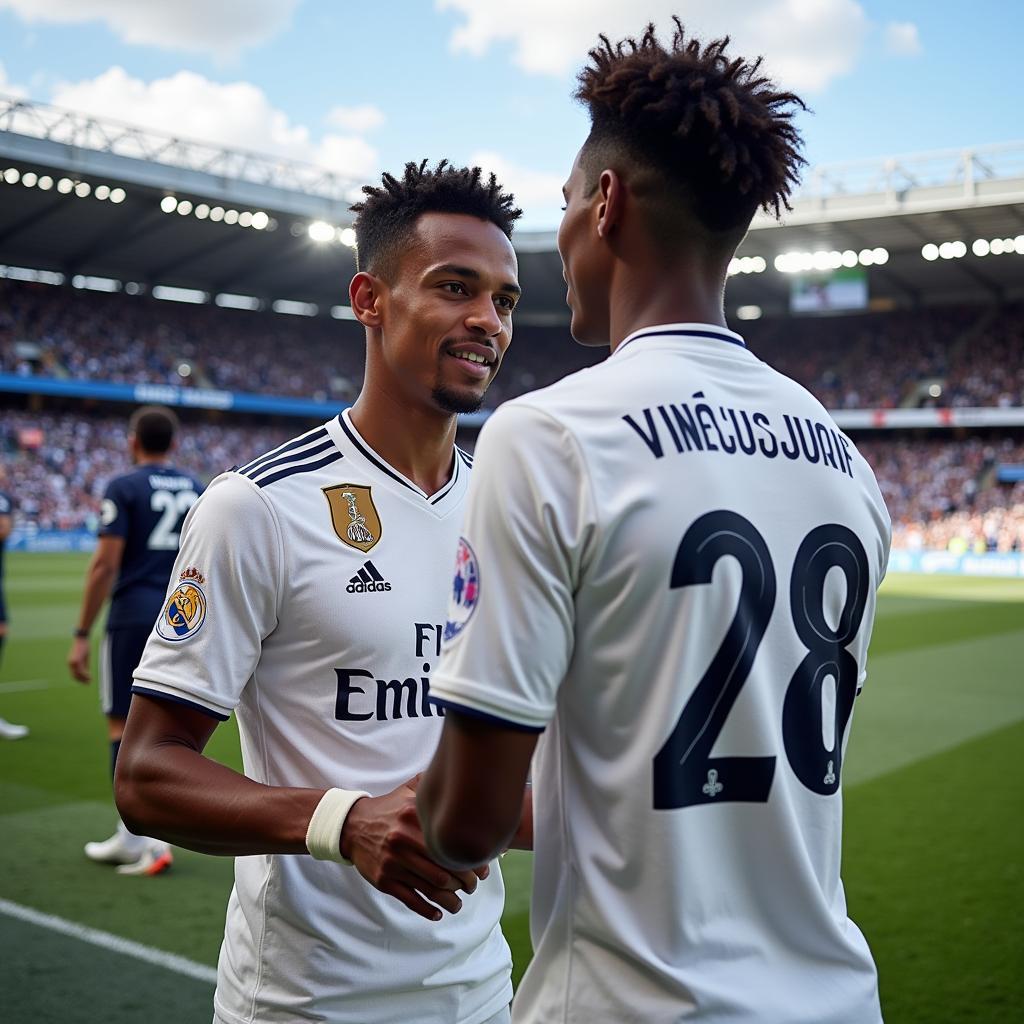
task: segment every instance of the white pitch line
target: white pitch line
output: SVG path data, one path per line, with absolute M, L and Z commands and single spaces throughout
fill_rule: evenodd
M 13 681 L 5 683 L 0 683 L 0 693 L 8 693 L 47 689 L 56 686 L 46 679 L 32 679 L 30 680 Z
M 188 977 L 214 985 L 217 979 L 216 969 L 164 951 L 138 943 L 104 931 L 86 926 L 0 898 L 0 914 L 8 916 L 77 939 L 92 945 L 134 958 Z

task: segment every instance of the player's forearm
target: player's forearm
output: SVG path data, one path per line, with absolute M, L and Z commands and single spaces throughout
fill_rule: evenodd
M 89 564 L 77 626 L 78 630 L 89 631 L 92 627 L 111 592 L 118 570 L 105 563 L 95 561 Z
M 509 844 L 509 849 L 532 851 L 534 847 L 533 822 L 533 810 L 532 787 L 528 783 L 524 793 L 522 809 L 519 825 Z
M 324 791 L 320 790 L 264 786 L 208 758 L 189 746 L 166 743 L 152 749 L 133 749 L 130 743 L 121 746 L 115 781 L 115 798 L 122 818 L 132 831 L 159 838 L 178 846 L 206 854 L 236 856 L 273 853 L 306 854 L 305 836 L 309 821 Z

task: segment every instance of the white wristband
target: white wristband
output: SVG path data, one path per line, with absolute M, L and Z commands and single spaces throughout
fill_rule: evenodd
M 309 822 L 306 835 L 306 844 L 308 852 L 316 859 L 348 864 L 352 863 L 342 856 L 340 849 L 340 838 L 345 821 L 352 807 L 360 799 L 371 795 L 366 792 L 333 788 L 326 791 L 317 806 Z

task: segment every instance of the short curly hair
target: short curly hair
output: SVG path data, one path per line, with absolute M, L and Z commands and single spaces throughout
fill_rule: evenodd
M 595 161 L 617 152 L 635 165 L 657 170 L 676 196 L 708 231 L 732 233 L 747 227 L 758 207 L 779 216 L 783 208 L 790 209 L 790 198 L 803 164 L 801 137 L 792 119 L 806 105 L 793 93 L 779 90 L 761 70 L 762 57 L 752 62 L 727 55 L 728 36 L 705 44 L 688 36 L 677 17 L 670 46 L 661 45 L 651 23 L 639 39 L 629 38 L 613 45 L 605 34 L 589 55 L 589 64 L 580 72 L 575 97 L 588 107 L 593 127 L 583 151 L 592 158 L 583 167 L 599 174 Z
M 465 214 L 493 223 L 510 239 L 516 221 L 523 212 L 515 206 L 514 196 L 503 188 L 492 173 L 485 179 L 480 167 L 456 167 L 441 159 L 433 168 L 424 160 L 419 163 L 407 162 L 401 179 L 384 172 L 381 186 L 364 186 L 362 190 L 366 198 L 350 208 L 357 215 L 354 225 L 358 268 L 388 278 L 394 275 L 401 249 L 420 216 L 431 212 Z

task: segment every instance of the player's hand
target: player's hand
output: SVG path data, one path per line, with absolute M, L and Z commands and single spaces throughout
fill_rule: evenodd
M 457 892 L 473 893 L 479 881 L 489 875 L 489 867 L 484 865 L 471 871 L 451 871 L 435 863 L 426 852 L 425 842 L 418 818 L 415 799 L 414 779 L 383 796 L 361 798 L 351 808 L 342 831 L 340 843 L 341 852 L 374 887 L 398 900 L 414 912 L 429 920 L 441 920 L 443 910 L 453 914 L 459 912 L 463 904 Z
M 75 637 L 73 641 L 68 655 L 67 662 L 72 677 L 80 683 L 85 684 L 91 682 L 91 674 L 89 670 L 90 654 L 90 639 Z

